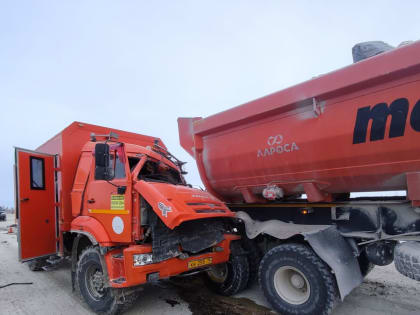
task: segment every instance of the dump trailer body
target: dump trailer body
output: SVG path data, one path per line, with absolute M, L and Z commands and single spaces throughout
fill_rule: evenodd
M 202 180 L 208 190 L 226 202 L 259 202 L 265 188 L 276 186 L 283 196 L 306 193 L 310 202 L 331 201 L 332 194 L 368 191 L 408 190 L 408 198 L 417 206 L 420 202 L 420 41 L 379 55 L 292 87 L 206 118 L 178 118 L 180 143 L 196 160 Z

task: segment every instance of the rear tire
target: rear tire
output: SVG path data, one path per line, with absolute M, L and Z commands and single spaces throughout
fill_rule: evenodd
M 247 238 L 244 234 L 241 239 L 241 245 L 243 249 L 247 252 L 247 256 L 249 267 L 249 278 L 246 287 L 247 288 L 249 287 L 257 281 L 258 277 L 258 273 L 259 267 L 262 257 L 260 250 L 257 245 L 255 241 L 252 239 Z
M 375 265 L 369 261 L 365 252 L 363 251 L 358 258 L 358 260 L 362 276 L 365 277 L 374 269 Z
M 259 272 L 259 281 L 266 298 L 275 310 L 281 314 L 286 315 L 292 314 L 307 315 L 325 315 L 330 314 L 337 300 L 338 294 L 335 278 L 326 264 L 307 246 L 300 244 L 283 244 L 272 249 L 266 253 L 261 262 Z
M 409 241 L 407 242 L 401 243 L 395 246 L 394 253 L 394 260 L 396 269 L 402 274 L 410 278 L 415 280 L 420 281 L 420 242 Z
M 204 280 L 208 287 L 215 292 L 222 295 L 227 296 L 233 295 L 245 289 L 248 283 L 249 275 L 249 268 L 248 261 L 245 255 L 236 255 L 231 257 L 229 261 L 225 263 L 217 265 L 211 267 L 210 270 L 204 273 Z
M 135 294 L 130 295 L 125 297 L 124 301 L 118 301 L 115 289 L 107 286 L 105 282 L 104 271 L 102 268 L 100 255 L 98 248 L 94 247 L 87 247 L 81 254 L 77 263 L 76 270 L 76 288 L 88 306 L 95 312 L 99 314 L 103 314 L 112 315 L 119 314 L 135 301 Z

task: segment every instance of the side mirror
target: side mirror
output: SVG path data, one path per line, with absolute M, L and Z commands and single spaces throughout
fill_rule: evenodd
M 95 179 L 98 180 L 108 180 L 110 176 L 109 171 L 109 145 L 105 143 L 97 143 L 95 146 Z

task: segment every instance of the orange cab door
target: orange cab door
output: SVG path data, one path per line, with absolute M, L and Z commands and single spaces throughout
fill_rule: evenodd
M 90 176 L 84 205 L 84 214 L 93 217 L 101 223 L 107 232 L 110 239 L 114 242 L 128 243 L 132 241 L 131 194 L 131 183 L 128 165 L 126 161 L 122 162 L 116 154 L 110 153 L 110 164 L 113 169 L 114 174 L 113 179 L 109 181 L 103 180 L 96 180 L 95 175 Z M 91 174 L 95 174 L 95 162 L 93 158 Z M 118 187 L 125 187 L 125 191 L 118 192 Z
M 18 220 L 18 228 L 19 260 L 23 262 L 39 257 L 51 255 L 57 252 L 56 212 L 55 209 L 55 175 L 54 177 L 55 156 L 22 149 L 15 148 L 15 177 L 16 199 L 16 216 Z

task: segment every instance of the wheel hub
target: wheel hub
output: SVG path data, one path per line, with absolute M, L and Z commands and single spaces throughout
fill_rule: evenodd
M 288 303 L 295 305 L 299 305 L 305 303 L 309 299 L 310 295 L 310 285 L 308 280 L 302 272 L 296 268 L 291 266 L 282 266 L 275 272 L 273 280 L 275 289 L 280 297 Z
M 305 280 L 304 279 L 301 275 L 297 274 L 293 274 L 290 278 L 290 281 L 293 286 L 297 289 L 301 289 L 303 288 L 305 284 Z
M 222 283 L 226 280 L 228 272 L 227 265 L 225 264 L 220 264 L 218 265 L 212 266 L 207 272 L 208 275 L 211 280 L 218 283 Z
M 94 266 L 92 266 L 87 270 L 86 275 L 86 282 L 89 295 L 94 299 L 97 300 L 101 299 L 105 294 L 105 283 L 103 273 L 100 269 Z
M 93 286 L 96 290 L 96 291 L 101 292 L 103 291 L 104 287 L 103 275 L 102 272 L 98 271 L 96 271 L 92 278 L 92 282 Z

